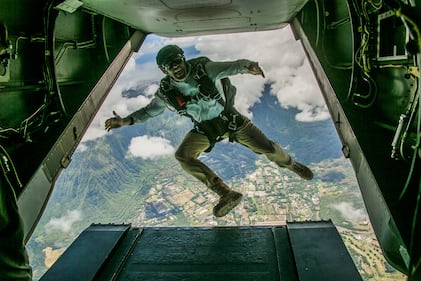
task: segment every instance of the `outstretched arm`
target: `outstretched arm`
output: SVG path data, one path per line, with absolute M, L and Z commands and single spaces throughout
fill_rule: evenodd
M 207 74 L 213 79 L 216 80 L 228 77 L 233 75 L 240 74 L 247 74 L 260 75 L 265 78 L 263 71 L 257 62 L 252 61 L 245 59 L 241 59 L 234 61 L 217 62 L 209 61 L 205 66 Z
M 108 132 L 112 129 L 134 124 L 140 122 L 144 122 L 150 118 L 158 115 L 162 113 L 165 109 L 165 102 L 159 97 L 156 94 L 155 96 L 148 105 L 135 112 L 132 113 L 126 117 L 122 118 L 113 110 L 114 117 L 110 118 L 105 121 L 105 128 Z

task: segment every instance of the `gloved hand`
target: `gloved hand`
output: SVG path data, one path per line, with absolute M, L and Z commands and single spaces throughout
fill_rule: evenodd
M 112 118 L 107 119 L 105 122 L 105 130 L 110 131 L 111 129 L 118 128 L 123 126 L 132 124 L 132 122 L 131 118 L 121 118 L 114 110 L 113 113 L 114 117 Z
M 257 62 L 252 62 L 251 64 L 246 67 L 248 71 L 249 74 L 257 75 L 261 75 L 264 79 L 265 77 L 264 73 L 262 69 L 258 64 Z

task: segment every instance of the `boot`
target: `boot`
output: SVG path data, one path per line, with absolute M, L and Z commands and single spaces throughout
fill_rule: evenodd
M 290 160 L 288 164 L 284 164 L 279 166 L 284 167 L 290 170 L 295 173 L 302 178 L 306 180 L 311 180 L 313 177 L 313 172 L 306 166 L 290 158 Z
M 222 217 L 229 213 L 229 212 L 241 202 L 243 195 L 240 193 L 232 190 L 227 186 L 223 183 L 214 186 L 210 188 L 212 190 L 217 193 L 220 197 L 220 199 L 218 203 L 213 209 L 213 213 L 215 217 Z
M 213 213 L 215 217 L 222 217 L 229 213 L 229 212 L 241 202 L 243 195 L 240 193 L 232 190 L 228 192 L 228 193 L 221 197 L 218 203 L 213 209 Z

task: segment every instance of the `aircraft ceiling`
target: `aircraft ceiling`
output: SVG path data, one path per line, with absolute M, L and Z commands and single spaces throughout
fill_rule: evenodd
M 82 0 L 83 8 L 102 14 L 138 30 L 163 36 L 172 37 L 216 33 L 239 32 L 276 29 L 282 27 L 292 20 L 295 16 L 307 2 L 307 0 L 291 1 L 282 1 L 268 0 L 264 1 L 246 0 L 213 0 L 209 1 L 179 0 L 150 0 L 146 1 L 130 0 L 121 1 L 111 0 Z

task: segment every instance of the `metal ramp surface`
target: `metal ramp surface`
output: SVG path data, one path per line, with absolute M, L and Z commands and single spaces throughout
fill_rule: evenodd
M 84 281 L 93 280 L 142 280 L 165 281 L 178 280 L 198 280 L 202 281 L 237 280 L 247 281 L 251 280 L 350 281 L 358 281 L 362 280 L 334 225 L 329 221 L 320 221 L 316 222 L 289 222 L 283 226 L 221 227 L 197 227 L 182 228 L 176 227 L 154 228 L 134 228 L 129 225 L 92 225 L 83 232 L 39 281 L 60 280 Z

